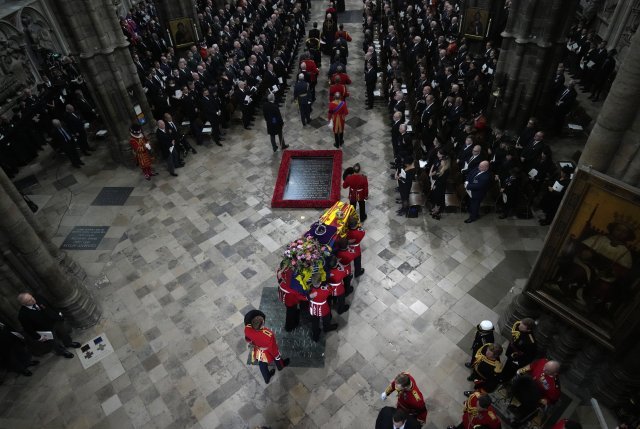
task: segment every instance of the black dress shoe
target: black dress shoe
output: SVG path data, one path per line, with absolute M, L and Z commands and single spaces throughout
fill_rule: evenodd
M 336 148 L 339 148 L 339 145 L 335 143 L 334 144 L 333 146 Z
M 89 151 L 84 151 L 83 154 L 83 156 L 91 156 L 91 153 L 87 152 Z
M 250 130 L 251 128 L 248 126 L 244 126 L 245 131 L 246 130 Z
M 218 141 L 216 141 L 215 144 L 220 147 L 224 146 Z
M 287 144 L 283 145 L 282 144 L 282 148 L 283 150 L 289 148 L 289 145 L 285 145 Z
M 464 223 L 471 223 L 475 221 L 475 219 L 469 218 L 465 220 Z
M 67 351 L 63 353 L 62 356 L 68 359 L 73 358 L 74 355 L 71 353 Z
M 170 173 L 170 175 L 174 177 L 178 177 L 178 174 L 174 173 Z
M 472 364 L 470 362 L 466 362 L 464 365 L 465 367 L 470 369 L 471 367 L 472 369 Z
M 222 137 L 221 137 L 217 140 L 220 141 L 225 141 L 226 139 Z
M 506 219 L 508 216 L 505 214 L 500 215 L 498 218 L 501 219 Z
M 468 390 L 463 392 L 464 396 L 468 397 L 475 392 L 472 390 Z
M 193 147 L 191 150 L 193 154 L 197 154 L 197 152 Z
M 273 369 L 269 371 L 269 377 L 266 381 L 267 385 L 269 383 L 271 378 L 273 377 L 275 373 L 275 369 Z
M 364 274 L 365 270 L 366 269 L 361 269 L 357 274 L 356 272 L 354 276 L 357 277 L 355 278 L 362 276 Z
M 66 347 L 79 348 L 81 347 L 81 344 L 77 342 L 72 342 L 68 345 L 66 345 Z
M 29 377 L 33 375 L 33 374 L 30 370 L 26 369 L 24 369 L 21 373 L 22 375 L 27 376 Z
M 284 358 L 282 364 L 283 362 L 283 367 L 285 367 L 289 366 L 290 362 L 290 358 Z
M 85 165 L 85 163 L 81 161 L 78 163 L 81 165 Z
M 278 147 L 274 147 L 272 148 L 274 153 L 278 151 Z
M 324 331 L 327 332 L 337 330 L 338 326 L 338 324 L 336 323 L 332 324 Z
M 347 311 L 349 310 L 350 306 L 351 305 L 346 304 L 343 308 L 337 311 L 338 314 L 342 314 Z
M 33 360 L 26 366 L 34 366 L 39 364 L 40 362 L 37 360 Z

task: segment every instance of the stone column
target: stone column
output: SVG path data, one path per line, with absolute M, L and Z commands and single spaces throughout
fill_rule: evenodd
M 121 30 L 116 12 L 116 8 L 112 1 L 94 0 L 54 0 L 50 4 L 53 13 L 63 31 L 72 55 L 77 58 L 81 70 L 91 91 L 103 120 L 109 132 L 110 153 L 114 160 L 130 165 L 133 163 L 128 142 L 130 124 L 136 120 L 134 107 L 139 104 L 148 122 L 153 118 L 128 48 L 128 44 Z
M 489 114 L 493 125 L 499 128 L 516 129 L 525 123 L 527 118 L 533 115 L 542 101 L 548 101 L 549 81 L 559 61 L 562 46 L 565 42 L 564 38 L 574 16 L 578 0 L 522 0 L 517 2 L 513 2 L 505 30 L 502 34 L 503 39 L 502 46 L 492 90 L 492 97 Z
M 100 311 L 86 287 L 74 275 L 70 275 L 71 265 L 65 262 L 65 254 L 53 254 L 51 250 L 52 246 L 46 243 L 23 214 L 24 207 L 20 207 L 24 202 L 17 203 L 10 195 L 16 192 L 14 186 L 4 172 L 0 171 L 0 238 L 2 239 L 3 261 L 15 273 L 26 283 L 36 283 L 30 286 L 35 288 L 68 316 L 72 325 L 76 327 L 87 327 L 96 323 L 100 317 Z M 21 277 L 19 270 L 24 271 Z
M 634 186 L 640 185 L 640 155 L 637 150 L 640 143 L 640 35 L 637 31 L 632 38 L 630 47 L 624 60 L 620 66 L 615 80 L 603 105 L 580 159 L 581 164 L 588 165 L 597 170 Z

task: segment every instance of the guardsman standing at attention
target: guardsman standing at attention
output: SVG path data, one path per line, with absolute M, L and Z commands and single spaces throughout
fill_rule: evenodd
M 469 396 L 464 406 L 462 422 L 456 426 L 448 426 L 447 429 L 501 429 L 501 424 L 500 419 L 496 416 L 495 410 L 491 404 L 492 402 L 489 396 L 480 392 L 475 392 Z
M 285 304 L 286 308 L 285 331 L 289 332 L 293 330 L 298 326 L 300 318 L 300 313 L 299 304 L 307 300 L 306 296 L 291 288 L 290 286 L 292 275 L 291 269 L 281 266 L 277 272 L 277 278 L 279 286 L 278 291 L 279 300 Z
M 344 178 L 343 184 L 343 188 L 349 188 L 349 200 L 351 205 L 356 209 L 356 204 L 359 204 L 359 213 L 360 221 L 364 222 L 367 218 L 365 205 L 368 198 L 368 181 L 367 176 L 361 173 L 361 168 L 359 163 L 356 163 L 353 167 L 353 174 L 350 174 Z
M 251 359 L 253 363 L 257 361 L 266 384 L 270 382 L 271 377 L 275 374 L 275 370 L 268 370 L 268 364 L 275 361 L 275 365 L 279 371 L 289 364 L 289 359 L 282 359 L 278 347 L 274 333 L 263 325 L 266 317 L 264 313 L 258 310 L 251 310 L 245 316 L 245 326 L 244 330 L 245 338 L 251 348 Z
M 515 374 L 518 369 L 530 364 L 535 359 L 537 351 L 537 347 L 533 333 L 535 322 L 532 318 L 525 318 L 519 321 L 516 321 L 512 327 L 511 334 L 511 340 L 506 352 L 507 360 L 502 375 L 502 381 L 507 383 Z
M 422 426 L 426 421 L 428 411 L 427 411 L 423 396 L 416 383 L 414 378 L 407 372 L 400 372 L 380 396 L 383 401 L 394 391 L 398 394 L 396 408 L 403 411 L 409 415 L 415 417 Z
M 472 351 L 471 358 L 470 362 L 465 363 L 465 367 L 471 369 L 475 358 L 476 354 L 480 348 L 486 344 L 494 342 L 494 328 L 492 322 L 487 320 L 483 320 L 480 324 L 477 325 L 477 329 L 472 346 Z
M 500 361 L 500 357 L 503 350 L 501 346 L 497 344 L 490 343 L 481 347 L 476 354 L 474 362 L 472 366 L 473 370 L 472 374 L 466 379 L 475 383 L 474 389 L 489 393 L 493 392 L 499 383 L 502 369 L 502 365 Z M 469 396 L 474 391 L 464 391 L 465 396 Z
M 320 335 L 320 325 L 322 321 L 322 328 L 325 333 L 338 329 L 338 324 L 335 323 L 331 324 L 331 311 L 328 300 L 332 292 L 326 285 L 323 285 L 319 275 L 314 274 L 311 279 L 312 287 L 311 293 L 309 295 L 309 310 L 312 317 L 312 337 L 313 341 L 318 342 Z

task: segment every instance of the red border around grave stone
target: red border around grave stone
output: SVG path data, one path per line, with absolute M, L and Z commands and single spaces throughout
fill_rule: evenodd
M 331 206 L 340 199 L 341 180 L 342 170 L 342 151 L 338 150 L 286 150 L 283 154 L 276 182 L 271 204 L 272 208 L 323 208 Z M 321 200 L 284 200 L 283 197 L 285 188 L 287 184 L 287 180 L 290 164 L 292 158 L 304 158 L 307 157 L 323 157 L 332 158 L 333 162 L 333 169 L 330 198 Z

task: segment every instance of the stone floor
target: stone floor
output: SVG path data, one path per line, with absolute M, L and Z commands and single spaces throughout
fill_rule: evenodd
M 415 219 L 397 218 L 393 181 L 386 166 L 391 154 L 385 106 L 380 103 L 374 110 L 365 110 L 362 78 L 361 26 L 348 23 L 345 28 L 353 34 L 348 68 L 356 83 L 350 89 L 350 118 L 356 118 L 345 131 L 344 167 L 359 162 L 368 176 L 371 186 L 363 263 L 367 273 L 356 282 L 350 312 L 336 318 L 341 327 L 327 336 L 323 368 L 310 368 L 294 363 L 265 386 L 256 367 L 246 365 L 247 350 L 242 333 L 242 314 L 250 307 L 259 307 L 263 289 L 275 287 L 274 274 L 283 245 L 300 234 L 321 211 L 273 209 L 269 206 L 281 154 L 272 152 L 260 115 L 253 130 L 246 131 L 237 125 L 230 130 L 224 148 L 202 148 L 173 179 L 159 164 L 160 174 L 147 183 L 138 171 L 112 164 L 103 146 L 81 170 L 71 170 L 65 162 L 44 155 L 24 172 L 26 190 L 41 207 L 36 217 L 59 247 L 74 227 L 107 226 L 107 231 L 95 250 L 65 250 L 87 270 L 89 287 L 103 308 L 103 318 L 97 326 L 74 334 L 83 342 L 105 332 L 116 352 L 85 371 L 78 361 L 46 356 L 31 378 L 7 374 L 0 387 L 0 428 L 252 428 L 260 423 L 275 428 L 371 428 L 382 405 L 379 394 L 399 371 L 410 370 L 427 399 L 429 428 L 442 428 L 459 420 L 468 371 L 464 368 L 475 324 L 484 318 L 497 322 L 500 311 L 521 288 L 548 231 L 534 220 L 499 220 L 491 213 L 472 225 L 463 224 L 464 214 L 447 214 L 439 222 L 423 216 Z M 297 108 L 288 101 L 283 108 L 286 142 L 294 149 L 332 149 L 333 137 L 325 126 L 326 82 L 322 82 L 313 114 L 322 126 L 301 128 Z M 104 187 L 133 187 L 123 205 L 95 205 L 94 201 Z M 321 2 L 313 2 L 313 17 L 321 22 Z M 347 10 L 359 9 L 360 1 L 347 0 Z M 385 405 L 394 405 L 394 396 Z

